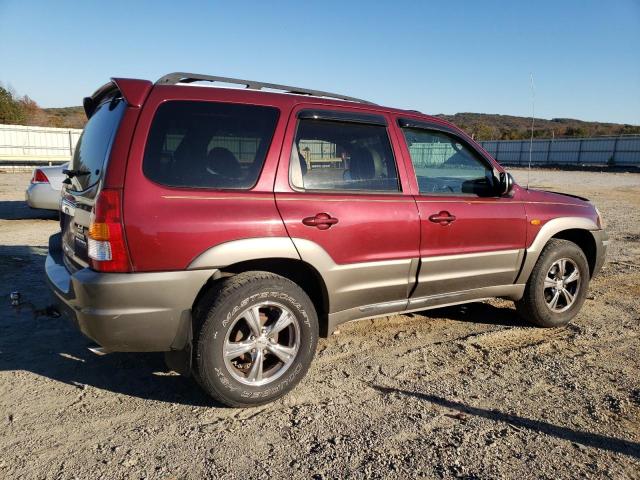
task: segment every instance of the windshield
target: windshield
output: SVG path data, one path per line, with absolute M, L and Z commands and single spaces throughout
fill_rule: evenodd
M 76 176 L 73 183 L 74 190 L 84 190 L 94 185 L 102 176 L 115 134 L 127 104 L 120 98 L 112 98 L 99 106 L 85 127 L 76 147 L 70 169 L 88 173 Z

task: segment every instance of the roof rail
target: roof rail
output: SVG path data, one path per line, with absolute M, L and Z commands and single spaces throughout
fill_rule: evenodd
M 374 103 L 365 100 L 333 93 L 290 86 L 260 82 L 256 81 L 191 73 L 179 72 L 175 72 L 165 75 L 157 80 L 155 84 L 166 85 L 175 85 L 181 83 L 190 83 L 202 81 L 226 83 L 244 85 L 247 89 L 260 90 L 265 89 L 280 90 L 286 93 L 332 98 L 342 100 L 360 103 L 375 105 Z

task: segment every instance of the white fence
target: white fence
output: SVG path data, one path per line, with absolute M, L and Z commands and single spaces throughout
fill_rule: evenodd
M 531 159 L 532 164 L 538 166 L 550 165 L 640 166 L 640 136 L 622 136 L 618 137 L 551 139 L 538 139 L 533 141 Z M 0 163 L 58 162 L 68 161 L 72 157 L 82 129 L 74 129 L 9 125 L 0 125 Z M 509 165 L 527 165 L 529 161 L 529 140 L 517 140 L 515 141 L 481 141 L 481 145 L 499 162 Z
M 527 165 L 529 161 L 529 152 L 531 147 L 531 163 L 536 166 L 553 165 L 592 166 L 631 166 L 640 167 L 640 136 L 633 136 L 555 139 L 533 140 L 532 146 L 529 140 L 501 141 L 485 141 L 479 142 L 497 161 L 506 165 Z
M 41 127 L 14 125 L 0 125 L 0 161 L 4 163 L 9 162 L 16 162 L 67 161 L 71 159 L 82 130 L 76 129 Z

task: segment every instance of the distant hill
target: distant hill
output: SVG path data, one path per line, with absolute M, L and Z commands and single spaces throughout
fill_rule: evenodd
M 83 128 L 87 120 L 83 107 L 77 106 L 78 107 L 46 108 L 42 109 L 46 115 L 47 120 L 49 124 L 44 126 L 51 126 L 69 128 Z
M 451 122 L 464 130 L 478 140 L 507 139 L 524 139 L 530 137 L 531 127 L 531 118 L 506 115 L 474 113 L 458 113 L 454 115 L 439 114 L 435 116 Z M 534 137 L 542 138 L 559 137 L 582 137 L 629 134 L 640 134 L 640 126 L 612 123 L 590 122 L 565 118 L 555 118 L 551 120 L 536 118 L 534 126 Z

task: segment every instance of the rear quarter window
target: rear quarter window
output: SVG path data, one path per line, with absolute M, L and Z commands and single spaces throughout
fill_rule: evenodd
M 160 184 L 176 187 L 220 189 L 249 189 L 254 186 L 262 168 L 277 122 L 279 111 L 272 107 L 212 102 L 186 101 L 171 101 L 161 105 L 155 115 L 146 145 L 143 163 L 143 170 L 146 177 Z
M 91 117 L 84 129 L 76 147 L 70 168 L 84 173 L 73 178 L 72 190 L 84 190 L 94 185 L 101 178 L 119 125 L 126 108 L 126 102 L 121 98 L 112 98 L 99 106 Z

